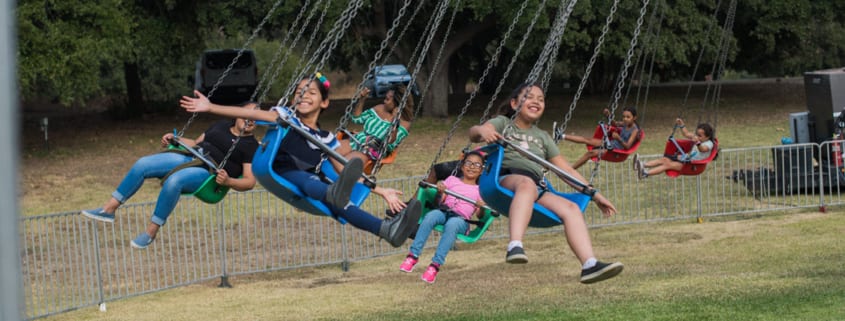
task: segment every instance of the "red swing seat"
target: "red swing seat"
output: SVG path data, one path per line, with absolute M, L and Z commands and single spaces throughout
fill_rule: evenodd
M 644 137 L 644 132 L 641 127 L 638 132 L 638 138 L 630 148 L 626 149 L 611 149 L 601 153 L 601 160 L 612 162 L 621 162 L 625 160 L 638 149 Z M 615 132 L 620 132 L 617 126 L 609 126 L 605 124 L 601 124 L 596 127 L 593 137 L 595 139 L 604 140 L 604 133 L 601 126 L 608 126 L 608 136 Z M 591 151 L 599 147 L 586 145 L 587 151 Z M 590 159 L 595 162 L 598 161 L 597 156 Z
M 714 138 L 713 140 L 713 147 L 708 158 L 699 160 L 685 162 L 681 170 L 680 171 L 672 170 L 668 170 L 664 173 L 670 177 L 675 178 L 681 175 L 692 176 L 701 174 L 706 168 L 707 164 L 711 162 L 717 155 L 719 151 L 719 145 L 718 140 Z M 671 157 L 675 157 L 681 155 L 676 146 L 670 139 L 666 144 L 664 151 L 664 156 Z M 681 148 L 686 152 L 691 151 L 695 144 L 692 140 L 682 139 L 676 141 Z

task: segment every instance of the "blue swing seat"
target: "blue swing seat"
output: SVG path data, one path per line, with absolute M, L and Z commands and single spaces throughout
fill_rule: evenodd
M 482 198 L 488 206 L 507 216 L 510 208 L 510 205 L 514 195 L 513 191 L 504 188 L 499 183 L 502 162 L 504 155 L 504 148 L 498 144 L 490 144 L 481 149 L 487 153 L 487 165 L 479 179 L 479 185 Z M 530 227 L 551 227 L 564 224 L 556 214 L 535 202 L 533 206 L 534 210 L 529 223 Z M 547 179 L 545 184 L 549 187 L 547 193 L 553 193 L 570 201 L 578 205 L 583 214 L 590 201 L 590 196 L 582 193 L 563 193 L 555 190 Z
M 273 122 L 257 122 L 258 125 L 268 126 L 267 131 L 253 158 L 253 172 L 258 182 L 277 197 L 299 209 L 313 215 L 323 215 L 332 217 L 345 225 L 345 220 L 332 214 L 328 206 L 324 202 L 306 196 L 298 187 L 275 172 L 272 166 L 282 141 L 290 130 L 285 127 Z M 360 207 L 370 193 L 370 189 L 360 182 L 355 184 L 349 201 L 356 206 Z M 324 161 L 321 165 L 321 170 L 327 178 L 333 181 L 337 179 L 338 175 L 329 161 Z

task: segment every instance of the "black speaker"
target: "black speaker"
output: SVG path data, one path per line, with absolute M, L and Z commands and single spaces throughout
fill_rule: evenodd
M 837 128 L 835 123 L 833 114 L 845 110 L 845 68 L 839 68 L 817 71 L 805 72 L 804 77 L 804 82 L 806 97 L 807 108 L 810 113 L 811 141 L 821 143 L 831 138 Z

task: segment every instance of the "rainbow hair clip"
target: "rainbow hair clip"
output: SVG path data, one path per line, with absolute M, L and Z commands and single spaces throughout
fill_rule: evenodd
M 322 73 L 318 72 L 315 73 L 315 78 L 323 85 L 325 89 L 329 89 L 331 84 L 330 83 L 330 82 Z

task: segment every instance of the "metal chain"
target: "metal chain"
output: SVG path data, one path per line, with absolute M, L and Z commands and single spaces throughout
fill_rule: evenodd
M 543 75 L 541 86 L 544 92 L 546 92 L 551 79 L 559 50 L 561 43 L 562 45 L 563 36 L 555 39 L 554 47 L 552 51 Z M 578 0 L 571 0 L 568 6 L 565 4 L 567 0 L 561 0 L 559 7 L 567 7 L 567 12 L 568 10 L 570 15 L 576 1 Z M 566 14 L 565 11 L 559 11 L 559 15 L 562 14 Z
M 260 30 L 262 30 L 264 25 L 268 22 L 270 17 L 277 8 L 281 4 L 282 0 L 277 0 L 256 28 L 255 28 L 250 36 L 239 50 L 236 56 L 223 72 L 207 95 L 208 98 L 211 98 L 219 86 L 227 76 L 247 48 L 257 36 Z M 194 112 L 182 129 L 177 135 L 179 137 L 183 137 L 185 131 L 187 130 L 198 115 L 198 113 Z
M 336 43 L 338 39 L 337 35 L 339 31 L 354 9 L 355 10 L 360 6 L 361 0 L 356 0 L 358 1 L 350 2 L 328 32 L 326 36 L 321 42 L 318 48 L 310 55 L 307 54 L 307 47 L 304 55 L 311 57 L 303 66 L 298 73 L 294 73 L 285 92 L 277 104 L 277 106 L 285 106 L 288 97 L 294 93 L 298 79 L 304 78 L 306 73 L 331 42 Z M 313 40 L 318 32 L 316 30 L 312 34 L 311 39 Z M 296 111 L 296 108 L 291 108 L 292 113 Z M 309 75 L 309 79 L 313 79 L 313 75 Z M 324 59 L 327 55 L 322 55 Z M 325 16 L 325 10 L 324 14 L 321 18 Z M 309 46 L 311 42 L 309 39 Z
M 415 63 L 408 86 L 409 89 L 414 86 L 420 73 L 422 64 L 426 57 L 428 57 L 428 53 L 437 31 L 442 23 L 442 20 L 448 10 L 450 0 L 440 2 L 442 3 L 436 8 L 436 12 L 432 19 L 429 22 L 423 36 L 418 43 L 412 55 L 411 60 L 419 59 Z M 400 106 L 405 104 L 408 95 L 405 95 L 400 103 Z M 421 97 L 426 95 L 425 88 L 424 91 L 420 92 Z M 415 119 L 418 117 L 416 111 L 412 118 Z M 418 102 L 414 105 L 421 106 L 420 102 Z M 418 112 L 422 108 L 417 108 Z M 448 39 L 448 36 L 443 38 Z
M 588 63 L 583 76 L 574 96 L 569 108 L 560 127 L 554 129 L 554 138 L 556 143 L 560 141 L 562 135 L 565 131 L 574 111 L 586 85 L 594 65 L 600 52 L 606 36 L 613 21 L 616 12 L 618 8 L 619 0 L 614 0 L 609 13 L 607 17 L 601 33 L 594 48 L 593 53 Z
M 499 60 L 503 48 L 510 37 L 517 23 L 522 16 L 529 0 L 524 0 L 516 15 L 509 26 L 507 31 L 502 37 L 496 49 L 474 88 L 449 131 L 445 140 L 443 141 L 425 175 L 425 178 L 429 176 L 432 169 L 437 162 L 456 131 L 463 117 L 467 112 L 472 102 L 477 95 L 480 88 L 484 84 L 489 73 Z M 454 168 L 452 172 L 453 176 L 457 174 L 457 168 Z M 542 7 L 538 7 L 538 12 L 541 11 Z
M 650 90 L 654 75 L 653 71 L 658 49 L 660 48 L 661 40 L 662 25 L 665 15 L 665 7 L 660 7 L 660 16 L 654 41 L 651 45 L 653 49 L 651 59 L 649 63 L 648 78 L 648 82 L 646 83 L 646 87 L 642 105 L 639 108 L 637 119 L 643 121 L 645 118 Z M 638 91 L 637 101 L 639 105 L 639 89 Z
M 392 37 L 395 30 L 404 16 L 407 8 L 412 0 L 406 0 L 404 4 L 399 10 L 397 15 L 393 20 L 391 27 L 387 32 L 385 38 L 381 43 L 373 59 L 368 66 L 368 71 L 362 76 L 362 80 L 358 85 L 343 115 L 340 120 L 339 125 L 335 132 L 338 132 L 346 128 L 350 117 L 362 91 L 363 91 L 364 85 L 368 77 L 374 69 L 376 64 L 382 56 L 384 50 Z M 402 38 L 397 38 L 397 42 Z M 411 25 L 408 22 L 406 26 Z
M 422 47 L 425 42 L 429 37 L 430 33 L 437 28 L 433 28 L 436 17 L 438 17 L 440 12 L 444 12 L 446 3 L 441 2 L 435 10 L 436 14 L 432 15 L 432 17 L 429 21 L 414 49 L 412 52 L 412 55 L 408 61 L 407 66 L 409 70 L 417 70 L 421 64 L 418 60 L 418 54 L 421 61 L 424 58 L 420 54 L 422 51 Z
M 649 0 L 643 0 L 643 5 L 640 11 L 640 15 L 637 20 L 637 24 L 632 37 L 630 45 L 619 81 L 617 85 L 618 89 L 614 97 L 614 100 L 611 106 L 610 114 L 614 115 L 618 106 L 618 102 L 621 97 L 621 93 L 624 88 L 629 66 L 630 66 L 631 62 L 637 43 L 638 38 L 645 15 L 647 11 Z
M 562 36 L 564 30 L 565 24 L 560 22 L 560 20 L 568 18 L 563 15 L 559 15 L 555 20 L 553 27 L 547 38 L 543 49 L 524 83 L 532 84 L 536 81 L 543 66 L 547 60 L 553 47 L 554 39 Z M 528 95 L 528 91 L 520 96 L 516 109 L 509 121 L 505 126 L 502 132 L 503 135 L 513 128 L 515 120 L 521 109 Z
M 537 9 L 525 33 L 513 55 L 513 59 L 511 60 L 502 76 L 481 117 L 479 123 L 480 124 L 484 123 L 489 115 L 493 105 L 502 89 L 516 61 L 516 59 L 521 53 L 537 21 L 539 16 L 544 11 L 542 10 L 545 6 L 546 0 L 543 0 Z M 470 142 L 466 147 L 472 146 Z
M 321 0 L 316 1 L 305 21 L 303 23 L 302 18 L 310 4 L 310 0 L 307 0 L 291 25 L 282 41 L 280 43 L 271 61 L 266 70 L 271 72 L 264 72 L 260 81 L 250 99 L 252 101 L 263 101 L 290 54 L 303 33 L 305 26 L 309 24 L 314 14 L 319 7 Z M 301 21 L 302 22 L 302 26 L 292 42 L 288 45 L 288 40 Z M 286 48 L 287 50 L 283 59 L 281 54 Z M 259 91 L 261 94 L 259 97 Z
M 687 89 L 680 108 L 678 118 L 683 118 L 683 115 L 686 108 L 687 104 L 696 75 L 704 54 L 707 48 L 703 43 L 701 49 L 695 63 L 691 78 L 688 84 Z M 719 0 L 716 5 L 714 12 L 711 19 L 714 21 L 718 21 L 718 14 L 721 8 L 722 0 Z M 706 30 L 705 34 L 708 35 L 711 33 L 712 29 L 717 23 L 708 24 L 707 32 Z M 673 127 L 673 135 L 674 133 L 674 125 Z
M 422 109 L 424 98 L 435 76 L 441 60 L 443 51 L 445 47 L 453 26 L 455 18 L 461 7 L 461 0 L 457 0 L 454 6 L 454 10 L 444 33 L 434 62 L 431 66 L 432 73 L 429 76 L 424 87 L 423 91 L 412 119 L 417 119 L 419 113 Z M 393 132 L 397 131 L 401 123 L 399 115 L 401 115 L 406 106 L 411 88 L 416 82 L 416 78 L 420 69 L 416 68 L 410 81 L 408 91 L 402 98 L 398 107 L 397 116 L 388 130 L 386 138 L 391 136 Z M 379 156 L 376 160 L 372 175 L 375 175 L 380 169 L 383 157 L 387 151 L 388 144 L 385 142 L 379 149 Z M 434 39 L 433 32 L 431 38 L 425 49 L 427 51 Z M 440 22 L 439 20 L 436 25 L 439 29 Z
M 644 77 L 645 67 L 648 63 L 649 57 L 652 51 L 652 44 L 655 35 L 652 31 L 656 22 L 658 9 L 660 1 L 654 1 L 653 3 L 655 7 L 651 12 L 649 20 L 642 45 L 637 49 L 637 57 L 631 70 L 634 71 L 629 79 L 624 98 L 623 99 L 622 106 L 628 106 L 628 99 L 632 90 L 635 85 L 635 81 L 642 83 L 642 77 Z M 639 106 L 639 99 L 642 87 L 641 85 L 637 87 L 635 106 Z M 612 119 L 613 115 L 609 117 Z
M 723 28 L 723 33 L 722 54 L 719 63 L 719 70 L 715 75 L 716 79 L 720 79 L 723 74 L 727 59 L 727 55 L 731 48 L 730 44 L 732 31 L 735 18 L 737 2 L 736 0 L 732 0 L 730 4 L 725 24 Z M 713 119 L 712 123 L 714 128 L 717 128 L 718 116 L 718 111 L 720 100 L 722 85 L 720 82 L 716 87 L 716 91 L 714 95 L 714 101 L 712 105 L 713 115 Z

